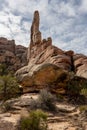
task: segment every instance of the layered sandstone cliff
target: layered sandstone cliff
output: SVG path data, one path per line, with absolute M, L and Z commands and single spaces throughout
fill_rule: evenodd
M 6 65 L 8 70 L 15 71 L 20 68 L 24 66 L 25 64 L 26 66 L 27 61 L 27 57 L 26 59 L 27 55 L 27 48 L 20 45 L 16 45 L 14 40 L 8 40 L 5 38 L 1 37 L 0 40 L 0 64 L 5 64 Z

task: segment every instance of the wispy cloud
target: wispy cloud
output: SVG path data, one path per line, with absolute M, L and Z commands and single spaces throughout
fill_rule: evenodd
M 41 19 L 40 22 L 40 29 L 43 35 L 43 38 L 48 38 L 46 37 L 51 36 L 53 40 L 53 44 L 54 44 L 63 49 L 67 50 L 72 49 L 76 52 L 81 53 L 83 53 L 87 55 L 87 49 L 86 51 L 87 44 L 86 46 L 87 40 L 87 0 L 0 0 L 0 36 L 4 36 L 10 39 L 14 39 L 16 40 L 16 44 L 21 44 L 27 46 L 29 45 L 29 38 L 31 22 L 32 22 L 33 13 L 35 10 L 39 10 Z

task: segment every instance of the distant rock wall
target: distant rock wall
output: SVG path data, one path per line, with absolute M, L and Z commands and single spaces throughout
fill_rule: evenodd
M 20 45 L 15 45 L 15 41 L 13 40 L 9 40 L 5 38 L 1 37 L 0 40 L 0 64 L 6 64 L 7 65 L 7 69 L 13 71 L 15 71 L 20 68 L 27 64 L 27 48 Z

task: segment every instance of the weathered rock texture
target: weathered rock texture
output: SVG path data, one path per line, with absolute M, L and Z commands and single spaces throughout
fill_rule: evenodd
M 28 60 L 28 65 L 22 68 L 16 72 L 16 75 L 19 80 L 20 83 L 23 87 L 24 92 L 30 91 L 34 91 L 41 88 L 45 87 L 49 85 L 52 89 L 52 90 L 59 91 L 63 86 L 63 89 L 66 85 L 67 81 L 69 78 L 69 72 L 75 72 L 78 76 L 82 76 L 87 78 L 87 57 L 83 55 L 79 54 L 74 54 L 74 52 L 70 50 L 71 51 L 66 51 L 66 52 L 52 45 L 52 39 L 51 37 L 42 40 L 41 36 L 41 32 L 39 30 L 39 20 L 40 20 L 38 11 L 35 11 L 33 20 L 31 28 L 30 45 L 29 45 L 27 58 Z
M 47 111 L 46 113 L 48 117 L 47 119 L 48 129 L 51 130 L 87 130 L 87 111 L 85 110 L 82 112 L 80 112 L 79 106 L 74 104 L 72 105 L 66 102 L 65 100 L 61 102 L 58 102 L 58 99 L 55 103 L 56 109 L 59 111 L 55 113 L 51 113 Z M 31 112 L 32 106 L 32 102 L 37 102 L 40 95 L 38 94 L 32 93 L 34 94 L 25 94 L 17 98 L 8 100 L 4 102 L 4 104 L 2 104 L 3 108 L 5 104 L 8 104 L 11 106 L 11 109 L 7 111 L 4 112 L 2 108 L 0 111 L 0 130 L 20 130 L 20 124 L 21 118 L 26 117 L 28 117 L 30 110 Z M 0 107 L 1 109 L 1 105 Z M 36 107 L 35 109 L 37 109 Z
M 86 78 L 87 78 L 87 56 L 86 56 L 82 54 L 75 54 L 73 57 L 74 65 L 76 74 L 79 76 Z
M 0 64 L 6 64 L 8 70 L 16 71 L 18 69 L 24 66 L 25 64 L 26 66 L 27 61 L 27 57 L 26 59 L 27 55 L 27 48 L 20 45 L 15 45 L 15 41 L 13 40 L 8 40 L 5 38 L 1 37 L 0 40 Z

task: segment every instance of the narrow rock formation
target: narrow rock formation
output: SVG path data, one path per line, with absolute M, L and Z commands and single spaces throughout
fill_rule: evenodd
M 32 47 L 35 46 L 35 45 L 40 43 L 42 39 L 41 36 L 41 32 L 39 30 L 39 24 L 40 22 L 39 13 L 40 12 L 36 11 L 35 10 L 33 20 L 31 28 L 30 42 L 30 46 L 28 50 L 28 55 L 27 59 L 29 60 L 31 57 L 31 50 L 33 54 L 33 50 L 34 51 Z
M 37 44 L 35 43 L 40 43 L 41 41 L 41 32 L 39 30 L 39 13 L 40 12 L 36 11 L 34 12 L 34 16 L 31 28 L 31 42 L 29 42 L 33 45 Z
M 40 20 L 38 11 L 35 11 L 31 28 L 30 45 L 29 44 L 27 59 L 28 57 L 28 64 L 29 65 L 25 66 L 16 72 L 16 75 L 19 81 L 19 82 L 23 88 L 24 92 L 28 92 L 38 90 L 49 85 L 51 90 L 57 92 L 62 88 L 64 88 L 63 90 L 65 91 L 65 87 L 69 78 L 69 72 L 72 72 L 76 73 L 77 76 L 81 76 L 87 78 L 87 56 L 86 56 L 79 54 L 74 54 L 74 52 L 70 50 L 71 51 L 64 51 L 53 45 L 52 44 L 52 39 L 51 37 L 42 40 L 41 36 L 41 32 L 39 30 L 39 22 Z

